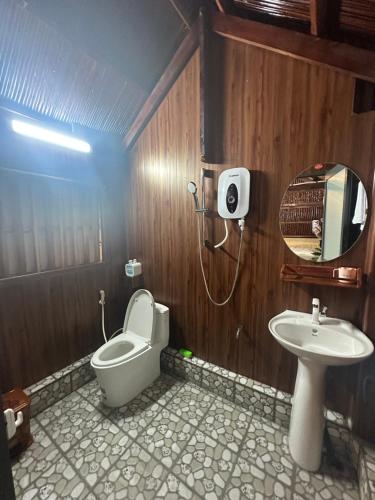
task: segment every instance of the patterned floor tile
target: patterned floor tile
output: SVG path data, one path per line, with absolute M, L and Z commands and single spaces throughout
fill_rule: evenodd
M 143 394 L 157 402 L 162 405 L 167 404 L 170 399 L 181 389 L 185 382 L 163 373 L 162 373 L 156 381 L 143 391 Z
M 30 487 L 30 486 L 41 474 L 47 470 L 61 452 L 57 446 L 55 446 L 45 432 L 34 419 L 31 424 L 31 430 L 34 440 L 33 444 L 21 454 L 19 458 L 12 463 L 12 470 L 17 498 L 26 490 Z
M 202 387 L 211 393 L 216 394 L 222 397 L 233 401 L 234 397 L 235 386 L 234 379 L 225 377 L 220 374 L 220 372 L 215 373 L 215 372 L 202 369 Z
M 178 416 L 181 417 L 191 423 L 192 425 L 197 426 L 204 416 L 208 409 L 214 401 L 214 397 L 203 390 L 189 383 L 183 385 L 177 394 L 172 398 L 168 404 L 168 409 L 169 409 Z
M 290 454 L 287 442 L 287 434 L 279 426 L 261 419 L 254 418 L 250 424 L 247 436 L 244 441 L 240 456 L 239 463 L 241 469 L 241 464 L 246 463 L 246 467 L 251 465 L 261 472 L 264 481 L 268 483 L 268 489 L 263 492 L 268 496 L 277 486 L 273 483 L 278 483 L 288 489 L 292 487 L 292 482 L 294 463 Z
M 23 500 L 42 500 L 46 499 L 51 500 L 70 499 L 68 500 L 79 499 L 87 499 L 89 495 L 89 491 L 83 480 L 81 479 L 64 457 L 60 455 L 57 459 L 31 486 L 20 498 Z
M 201 497 L 196 494 L 189 488 L 179 479 L 174 475 L 170 473 L 167 477 L 165 481 L 162 485 L 155 498 L 157 499 L 174 500 L 201 500 Z
M 291 411 L 292 407 L 291 405 L 284 402 L 285 401 L 276 400 L 275 404 L 274 417 L 274 422 L 276 423 L 285 429 L 289 429 L 290 423 Z
M 71 374 L 72 387 L 74 391 L 75 390 L 94 379 L 95 375 L 94 369 L 91 367 L 90 363 L 86 363 L 73 371 Z
M 347 500 L 359 500 L 358 485 L 354 477 L 342 477 L 342 471 L 336 471 L 332 469 L 325 469 L 323 465 L 321 472 L 317 473 L 313 473 L 300 469 L 297 465 L 295 476 L 295 490 L 293 500 L 334 500 L 338 499 Z
M 364 446 L 363 454 L 363 458 L 366 468 L 369 487 L 372 497 L 375 498 L 375 446 Z
M 163 351 L 162 351 L 160 359 L 161 370 L 164 372 L 169 373 L 173 373 L 174 369 L 174 363 L 175 357 Z
M 110 409 L 101 404 L 101 394 L 96 380 L 87 384 L 55 404 L 31 420 L 34 444 L 12 464 L 17 497 L 25 500 L 64 499 L 106 500 L 127 499 L 148 500 L 156 498 L 176 499 L 283 500 L 359 500 L 357 480 L 350 452 L 352 438 L 345 428 L 331 423 L 327 426 L 330 439 L 326 443 L 321 470 L 317 473 L 309 473 L 297 467 L 292 460 L 287 443 L 287 418 L 278 407 L 288 406 L 285 398 L 276 401 L 274 414 L 269 404 L 270 395 L 265 391 L 255 391 L 253 386 L 242 386 L 248 392 L 237 391 L 236 400 L 242 399 L 241 406 L 188 382 L 162 374 L 149 388 L 125 406 L 117 409 Z M 357 446 L 360 459 L 361 500 L 366 500 L 375 494 L 375 450 Z M 218 372 L 214 377 L 226 379 Z
M 79 395 L 78 402 L 71 408 L 65 408 L 63 403 L 52 406 L 40 414 L 36 419 L 47 432 L 55 444 L 61 447 L 62 451 L 66 452 L 81 439 L 86 434 L 97 425 L 99 421 L 105 417 L 96 410 L 96 408 L 89 403 L 78 393 L 74 393 Z
M 107 417 L 120 428 L 124 432 L 129 434 L 132 438 L 136 438 L 143 430 L 149 424 L 154 420 L 157 414 L 161 411 L 163 407 L 147 397 L 143 393 L 122 407 L 113 410 Z
M 56 402 L 62 399 L 71 393 L 71 382 L 70 375 L 66 375 L 58 380 L 52 377 L 49 377 L 45 380 L 51 380 L 51 383 L 42 387 L 41 389 L 36 392 L 32 392 L 31 411 L 31 416 L 35 416 Z
M 285 486 L 282 482 L 266 474 L 265 472 L 243 458 L 240 457 L 235 467 L 223 498 L 231 500 L 253 499 L 258 500 L 271 499 L 290 500 L 293 496 L 290 488 Z
M 102 394 L 101 389 L 96 378 L 90 382 L 86 384 L 79 388 L 77 392 L 90 402 L 97 410 L 106 415 L 107 415 L 114 410 L 104 405 L 102 401 Z
M 370 489 L 367 473 L 365 455 L 363 449 L 361 449 L 359 454 L 358 465 L 358 476 L 359 490 L 359 494 L 360 500 L 367 500 L 371 498 Z
M 240 384 L 235 384 L 235 395 L 234 402 L 239 405 L 262 417 L 266 417 L 272 420 L 274 413 L 275 399 L 271 396 L 264 392 L 260 392 L 256 390 L 252 387 L 248 387 Z
M 174 373 L 178 376 L 182 378 L 198 385 L 201 385 L 202 375 L 202 369 L 199 365 L 192 363 L 181 357 L 176 356 L 175 360 L 174 369 Z
M 251 418 L 251 414 L 244 411 L 230 402 L 218 397 L 213 403 L 200 425 L 200 429 L 217 441 L 226 446 L 235 452 L 239 452 L 239 447 L 247 431 Z
M 176 459 L 184 447 L 190 439 L 193 432 L 193 427 L 182 419 L 176 416 L 164 407 L 162 410 L 137 439 L 137 443 L 141 445 L 151 454 L 165 465 L 170 467 L 174 464 Z
M 173 473 L 183 481 L 190 488 L 203 498 L 214 500 L 220 497 L 230 476 L 236 456 L 231 450 L 218 443 L 209 436 L 200 431 L 196 431 L 195 435 L 190 440 L 173 469 Z
M 93 491 L 96 498 L 100 500 L 135 499 L 150 500 L 154 498 L 157 491 L 159 491 L 168 471 L 137 444 L 133 443 L 116 463 L 97 484 Z
M 131 445 L 131 441 L 129 436 L 123 432 L 109 420 L 103 420 L 67 453 L 67 457 L 75 468 L 79 471 L 81 475 L 87 482 L 90 487 L 95 486 L 104 473 L 111 468 L 124 453 L 127 447 Z

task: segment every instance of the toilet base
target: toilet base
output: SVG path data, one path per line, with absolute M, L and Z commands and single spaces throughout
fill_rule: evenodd
M 156 349 L 152 347 L 131 360 L 115 367 L 105 368 L 98 368 L 93 365 L 102 393 L 102 401 L 105 406 L 113 408 L 120 407 L 124 405 L 136 397 L 159 377 L 160 373 L 160 349 Z

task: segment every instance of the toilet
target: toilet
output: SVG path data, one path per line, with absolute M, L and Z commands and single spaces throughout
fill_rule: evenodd
M 168 345 L 169 337 L 169 308 L 156 302 L 149 291 L 142 289 L 135 292 L 130 299 L 126 312 L 122 333 L 110 340 L 96 351 L 91 360 L 91 365 L 95 371 L 102 392 L 103 402 L 107 407 L 120 407 L 134 398 L 154 381 L 160 374 L 160 351 Z

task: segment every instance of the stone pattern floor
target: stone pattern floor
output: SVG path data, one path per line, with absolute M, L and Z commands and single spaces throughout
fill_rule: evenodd
M 313 474 L 302 470 L 294 464 L 288 449 L 286 429 L 190 383 L 162 374 L 158 380 L 138 397 L 123 407 L 111 410 L 101 404 L 99 387 L 95 380 L 80 388 L 32 419 L 33 445 L 12 465 L 17 499 L 85 499 L 90 500 L 141 499 L 228 499 L 232 500 L 247 499 L 327 500 L 332 499 L 358 500 L 358 488 L 354 470 L 340 441 L 334 444 L 340 459 L 339 466 L 330 464 L 326 455 L 320 472 Z

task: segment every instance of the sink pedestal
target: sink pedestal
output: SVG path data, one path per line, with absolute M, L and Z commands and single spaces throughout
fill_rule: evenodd
M 327 367 L 321 364 L 304 359 L 299 358 L 297 375 L 294 394 L 289 435 L 289 446 L 292 457 L 299 466 L 309 471 L 315 471 L 319 469 L 321 461 L 324 427 L 324 403 L 325 385 L 324 380 L 325 372 Z

